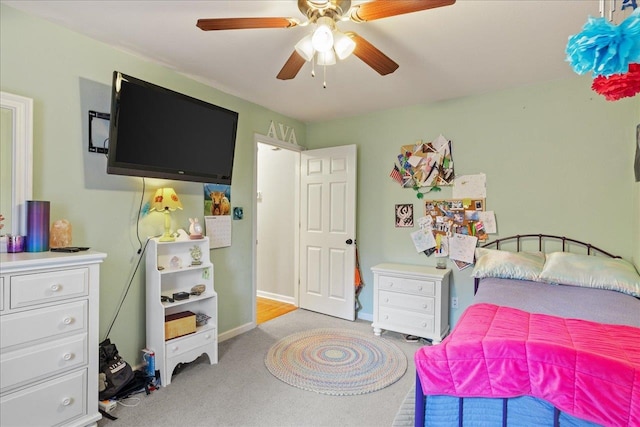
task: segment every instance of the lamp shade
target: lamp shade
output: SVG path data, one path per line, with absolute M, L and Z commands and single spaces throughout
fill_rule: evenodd
M 315 53 L 315 50 L 312 43 L 312 35 L 310 34 L 303 38 L 295 45 L 295 49 L 299 55 L 303 57 L 306 61 L 310 61 L 313 57 Z
M 181 203 L 176 193 L 173 188 L 161 188 L 156 191 L 150 209 L 152 211 L 166 211 L 164 210 L 174 211 L 178 209 L 182 210 L 183 208 Z
M 334 65 L 336 62 L 336 56 L 333 50 L 334 49 L 324 52 L 318 52 L 317 55 L 317 64 L 326 66 L 327 65 Z
M 330 18 L 322 17 L 317 20 L 318 24 L 317 27 L 312 36 L 312 43 L 315 50 L 319 52 L 325 52 L 329 50 L 333 47 L 334 40 L 332 30 L 329 25 L 334 23 Z
M 343 33 L 336 30 L 334 33 L 334 49 L 337 56 L 340 60 L 344 60 L 355 50 L 356 44 L 352 39 Z

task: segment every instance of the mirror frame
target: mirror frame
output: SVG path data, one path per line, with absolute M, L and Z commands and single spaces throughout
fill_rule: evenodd
M 33 99 L 5 92 L 0 92 L 0 108 L 5 108 L 12 111 L 13 124 L 12 169 L 12 213 L 11 234 L 26 235 L 26 201 L 32 199 L 33 136 Z

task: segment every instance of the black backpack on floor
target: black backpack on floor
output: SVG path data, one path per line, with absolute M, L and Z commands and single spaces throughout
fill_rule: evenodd
M 108 338 L 99 344 L 99 367 L 100 383 L 99 400 L 107 400 L 113 398 L 133 380 L 134 374 L 131 367 L 119 354 L 115 344 L 112 344 Z

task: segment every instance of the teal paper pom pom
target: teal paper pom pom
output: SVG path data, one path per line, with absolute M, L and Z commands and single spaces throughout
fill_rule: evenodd
M 581 74 L 591 71 L 594 77 L 602 75 L 606 77 L 614 74 L 627 72 L 630 63 L 640 62 L 640 9 L 637 9 L 619 25 L 615 26 L 603 18 L 597 18 L 589 17 L 581 32 L 570 37 L 566 49 L 567 59 L 576 73 Z

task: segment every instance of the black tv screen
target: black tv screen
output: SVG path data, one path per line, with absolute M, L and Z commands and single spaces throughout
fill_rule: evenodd
M 107 173 L 112 174 L 223 184 L 231 184 L 238 117 L 238 113 L 118 72 L 114 70 L 112 90 Z

